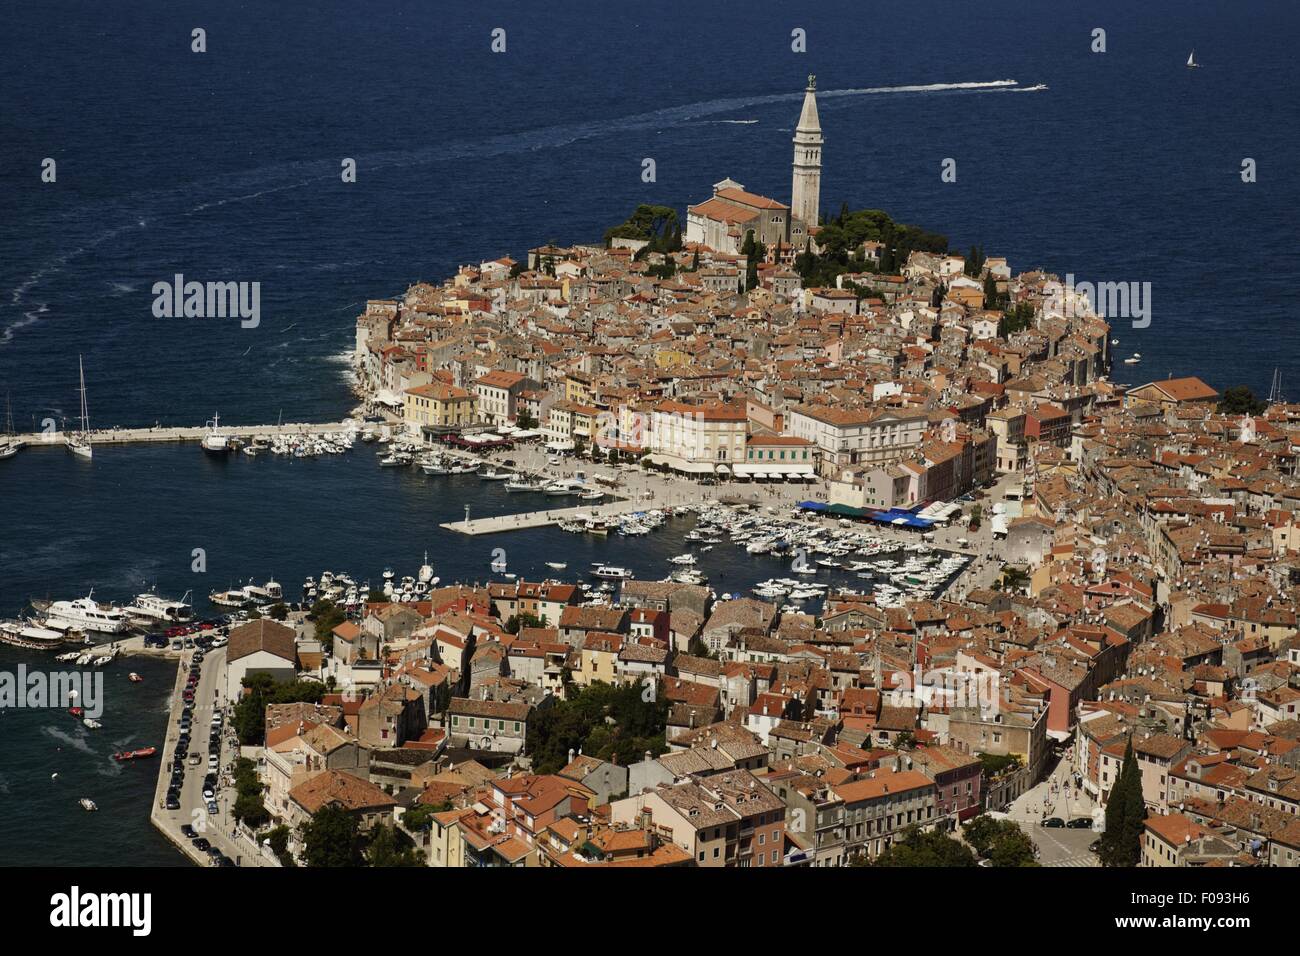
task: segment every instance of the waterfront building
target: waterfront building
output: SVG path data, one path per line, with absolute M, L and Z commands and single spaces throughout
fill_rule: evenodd
M 441 382 L 431 382 L 406 390 L 403 411 L 403 420 L 408 430 L 415 436 L 428 440 L 444 434 L 457 432 L 474 423 L 477 416 L 478 397 L 464 390 Z

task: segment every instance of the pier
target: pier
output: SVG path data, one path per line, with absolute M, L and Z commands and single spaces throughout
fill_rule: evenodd
M 106 445 L 148 443 L 198 442 L 210 432 L 209 426 L 189 427 L 158 426 L 139 428 L 111 428 L 91 431 L 88 436 L 91 445 Z M 322 435 L 346 430 L 359 424 L 355 419 L 350 419 L 339 422 L 329 423 L 288 423 L 272 425 L 220 426 L 219 433 L 230 438 L 238 438 L 246 441 L 259 436 L 273 437 L 278 436 Z M 15 435 L 14 442 L 20 447 L 60 446 L 70 432 L 38 432 Z
M 670 505 L 666 502 L 621 500 L 609 503 L 575 507 L 557 507 L 553 509 L 502 515 L 442 523 L 442 528 L 471 536 L 475 536 L 554 525 L 565 520 L 592 518 L 608 519 Z

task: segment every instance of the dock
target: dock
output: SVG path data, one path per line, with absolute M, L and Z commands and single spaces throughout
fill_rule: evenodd
M 121 444 L 198 442 L 211 430 L 206 426 L 172 427 L 118 428 L 95 430 L 88 435 L 91 445 L 116 445 Z M 283 436 L 320 435 L 343 431 L 358 424 L 354 418 L 339 422 L 329 423 L 287 423 L 267 425 L 220 426 L 220 433 L 231 438 L 238 438 L 246 441 L 258 436 Z M 14 435 L 14 441 L 20 448 L 61 445 L 69 432 L 39 432 Z
M 555 525 L 566 520 L 593 518 L 608 519 L 643 511 L 672 506 L 669 502 L 621 500 L 607 503 L 575 507 L 558 506 L 552 509 L 487 517 L 443 523 L 441 528 L 471 536 L 475 536 Z

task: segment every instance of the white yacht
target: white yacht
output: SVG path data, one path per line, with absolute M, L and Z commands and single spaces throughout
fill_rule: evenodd
M 79 362 L 81 426 L 79 431 L 69 434 L 65 440 L 66 447 L 75 455 L 88 459 L 93 458 L 93 451 L 89 436 L 87 399 L 84 381 L 84 368 L 80 355 Z
M 126 612 L 119 608 L 93 601 L 93 589 L 87 597 L 69 601 L 56 601 L 50 604 L 44 623 L 46 627 L 64 631 L 73 629 L 85 632 L 120 633 L 128 629 L 129 622 Z
M 418 579 L 420 583 L 427 586 L 434 577 L 434 569 L 428 560 L 427 550 L 424 554 L 424 562 L 418 572 Z
M 215 455 L 224 455 L 230 451 L 230 438 L 219 431 L 219 416 L 214 412 L 214 418 L 205 424 L 209 431 L 201 440 L 201 447 L 207 453 Z
M 192 619 L 192 607 L 186 600 L 192 592 L 187 591 L 180 600 L 173 600 L 160 596 L 154 588 L 149 591 L 138 595 L 133 603 L 125 609 L 128 616 L 148 624 L 159 623 L 176 624 L 186 622 Z

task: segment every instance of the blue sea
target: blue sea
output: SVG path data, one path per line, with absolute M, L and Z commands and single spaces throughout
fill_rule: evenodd
M 0 63 L 0 381 L 19 430 L 77 413 L 77 360 L 83 356 L 92 426 L 201 423 L 217 411 L 227 423 L 341 419 L 353 405 L 345 357 L 363 301 L 546 241 L 593 241 L 642 201 L 684 208 L 728 175 L 757 192 L 788 199 L 793 130 L 807 74 L 816 73 L 824 138 L 822 211 L 871 206 L 1011 261 L 1091 281 L 1151 283 L 1152 323 L 1143 330 L 1118 321 L 1119 353 L 1141 352 L 1141 365 L 1116 367 L 1121 382 L 1196 373 L 1220 389 L 1242 383 L 1266 394 L 1275 366 L 1300 395 L 1300 355 L 1292 289 L 1300 275 L 1300 250 L 1287 223 L 1297 203 L 1294 45 L 1300 9 L 1292 2 L 993 0 L 915 0 L 883 6 L 853 2 L 640 3 L 489 4 L 438 0 L 268 3 L 47 0 L 5 4 Z M 386 563 L 412 574 L 427 547 L 444 577 L 486 577 L 490 546 L 439 530 L 471 497 L 477 515 L 515 507 L 493 493 L 380 473 L 367 450 L 328 460 L 209 462 L 191 446 L 102 449 L 88 466 L 55 449 L 30 451 L 0 465 L 0 614 L 12 614 L 31 594 L 128 596 L 147 582 L 178 593 L 275 575 L 288 585 L 327 566 L 374 579 Z M 39 844 L 10 837 L 42 804 L 51 743 L 39 728 L 3 718 L 0 745 L 10 795 L 0 801 L 0 862 L 39 862 Z M 181 273 L 188 279 L 261 283 L 261 322 L 154 318 L 152 285 Z M 572 564 L 620 556 L 616 546 L 545 531 L 503 540 L 534 564 L 573 549 Z M 57 860 L 116 862 L 148 842 L 147 798 L 117 831 Z M 203 547 L 209 560 L 202 586 L 193 583 L 191 551 Z M 47 838 L 77 840 L 78 810 Z M 342 182 L 342 160 L 356 160 L 357 182 Z M 957 182 L 941 181 L 941 162 L 956 160 Z M 1257 163 L 1257 182 L 1241 182 L 1245 158 Z M 793 30 L 805 31 L 807 53 L 791 51 Z M 191 52 L 194 29 L 205 30 L 206 53 Z M 505 52 L 491 52 L 493 30 L 505 30 Z M 1106 53 L 1092 53 L 1095 29 L 1105 30 Z M 642 181 L 643 159 L 655 160 L 655 182 Z M 42 182 L 44 159 L 55 160 L 55 182 Z M 13 765 L 32 778 L 15 789 Z M 1201 69 L 1183 66 L 1193 47 Z

